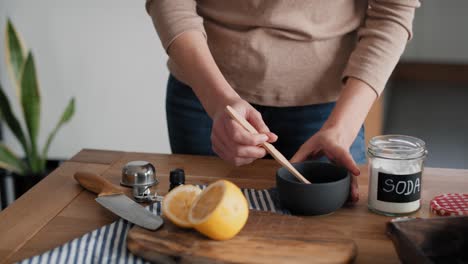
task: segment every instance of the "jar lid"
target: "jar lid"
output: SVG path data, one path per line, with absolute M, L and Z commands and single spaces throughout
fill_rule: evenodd
M 170 183 L 176 185 L 185 184 L 185 172 L 183 169 L 177 168 L 171 171 L 170 172 Z
M 468 215 L 468 194 L 454 193 L 447 194 L 443 194 L 435 197 L 431 200 L 430 205 L 431 213 L 442 216 L 455 216 Z
M 427 154 L 424 141 L 415 137 L 408 136 L 404 135 L 383 135 L 374 137 L 369 141 L 368 152 L 372 156 L 389 159 L 405 160 L 410 159 L 415 159 L 423 157 Z

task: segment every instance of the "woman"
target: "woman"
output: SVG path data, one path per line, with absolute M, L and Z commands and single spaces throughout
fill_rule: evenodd
M 360 173 L 356 163 L 365 163 L 365 145 L 362 125 L 372 104 L 381 93 L 407 42 L 410 37 L 415 8 L 419 6 L 419 0 L 335 0 L 329 1 L 293 0 L 147 0 L 146 6 L 169 58 L 168 66 L 171 73 L 167 88 L 166 109 L 171 146 L 173 153 L 202 154 L 206 155 L 215 154 L 236 165 L 244 165 L 266 155 L 265 150 L 257 145 L 266 141 L 271 142 L 294 163 L 310 158 L 324 157 L 345 167 L 356 176 Z M 230 105 L 247 119 L 260 133 L 256 135 L 249 134 L 230 118 L 224 110 L 226 105 Z M 353 176 L 352 199 L 357 202 L 358 196 L 357 184 Z

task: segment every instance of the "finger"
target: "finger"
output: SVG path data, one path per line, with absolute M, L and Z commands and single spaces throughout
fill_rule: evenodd
M 270 132 L 270 131 L 267 125 L 265 124 L 261 115 L 258 111 L 249 111 L 247 114 L 246 118 L 249 123 L 254 127 L 256 128 L 259 133 L 266 133 Z
M 212 145 L 212 149 L 215 154 L 222 159 L 226 161 L 228 161 L 225 157 L 225 153 L 217 146 L 216 145 Z
M 358 176 L 360 175 L 360 171 L 350 153 L 342 148 L 337 148 L 333 151 L 335 155 L 329 155 L 332 157 L 327 156 L 330 160 L 334 160 L 335 161 L 349 170 L 354 176 Z
M 225 130 L 221 130 L 217 133 L 213 134 L 213 138 L 217 143 L 218 148 L 221 148 L 224 154 L 225 160 L 230 161 L 230 163 L 234 163 L 234 158 L 237 156 L 233 153 L 236 148 L 238 144 L 231 139 L 226 133 Z
M 218 139 L 219 138 L 223 146 L 225 146 L 225 152 L 229 153 L 229 155 L 233 158 L 239 157 L 246 158 L 253 158 L 255 159 L 262 158 L 266 155 L 266 151 L 264 148 L 254 145 L 255 146 L 247 145 L 242 145 L 236 142 L 229 138 L 228 137 L 225 133 L 220 133 L 216 135 Z
M 227 143 L 228 142 L 230 141 L 226 140 L 226 134 L 224 126 L 224 124 L 221 124 L 221 126 L 213 126 L 211 136 L 211 140 L 213 145 L 217 145 L 218 149 L 222 149 L 224 153 L 225 152 L 229 151 L 229 147 Z
M 218 135 L 219 134 L 213 134 L 212 137 L 212 148 L 215 153 L 221 158 L 227 162 L 236 166 L 240 166 L 248 164 L 253 162 L 257 158 L 250 158 L 236 157 L 222 141 Z
M 309 153 L 305 148 L 301 147 L 293 156 L 290 160 L 291 164 L 292 163 L 300 162 L 306 160 L 307 157 Z
M 226 126 L 227 130 L 231 135 L 231 140 L 239 144 L 244 145 L 248 145 L 255 146 L 260 145 L 264 143 L 269 139 L 267 135 L 263 134 L 252 134 L 246 130 L 234 120 L 228 120 Z
M 212 149 L 218 156 L 224 160 L 228 161 L 228 157 L 226 154 L 226 148 L 219 138 L 216 134 L 212 133 L 211 138 L 212 145 Z
M 351 202 L 354 203 L 358 202 L 359 200 L 359 188 L 358 183 L 357 176 L 352 175 L 351 178 Z
M 313 159 L 318 159 L 324 156 L 324 151 L 317 149 L 313 150 L 310 154 L 309 152 L 308 158 Z
M 294 163 L 295 162 L 300 162 L 306 160 L 309 155 L 313 152 L 314 153 L 318 151 L 315 148 L 315 143 L 312 141 L 306 141 L 299 149 L 294 155 L 291 159 L 290 162 Z
M 231 164 L 236 166 L 240 166 L 249 164 L 256 160 L 255 158 L 249 158 L 235 157 L 233 158 L 229 153 L 223 152 L 224 151 L 216 148 L 218 147 L 214 146 L 213 149 L 222 159 Z
M 250 158 L 254 158 L 257 159 L 262 158 L 266 155 L 266 151 L 264 148 L 255 146 L 248 146 L 238 145 L 235 150 L 235 153 L 236 157 Z
M 266 154 L 266 150 L 262 147 L 246 145 L 242 145 L 236 142 L 227 136 L 226 133 L 216 133 L 214 139 L 218 140 L 218 145 L 223 147 L 225 155 L 229 160 L 233 160 L 236 158 L 245 158 L 254 159 L 263 158 Z
M 271 132 L 267 132 L 266 134 L 268 137 L 268 141 L 269 143 L 273 143 L 277 141 L 278 139 L 278 137 L 275 133 Z
M 234 161 L 234 165 L 237 166 L 241 166 L 249 164 L 256 160 L 255 158 L 235 158 Z
M 235 152 L 234 151 L 237 145 L 237 144 L 227 137 L 226 133 L 225 132 L 221 130 L 220 132 L 216 133 L 212 133 L 212 139 L 213 147 L 214 145 L 217 152 L 215 153 L 220 154 L 222 154 L 220 156 L 223 160 L 227 161 L 232 164 L 234 164 L 234 158 L 236 158 Z

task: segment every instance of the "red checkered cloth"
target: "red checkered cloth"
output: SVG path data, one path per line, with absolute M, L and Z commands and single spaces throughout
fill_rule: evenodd
M 434 197 L 430 203 L 431 213 L 442 216 L 455 216 L 468 215 L 468 194 L 452 193 L 444 194 Z

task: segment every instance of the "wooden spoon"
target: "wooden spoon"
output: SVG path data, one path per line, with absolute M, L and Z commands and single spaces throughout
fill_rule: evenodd
M 271 144 L 267 142 L 260 145 L 269 153 L 273 156 L 275 160 L 283 166 L 300 181 L 307 184 L 311 184 L 311 182 L 306 179 L 301 173 L 297 171 L 287 159 Z M 230 116 L 234 120 L 238 122 L 241 126 L 249 132 L 253 134 L 259 134 L 257 130 L 246 120 L 240 115 L 230 106 L 226 106 L 226 111 Z

